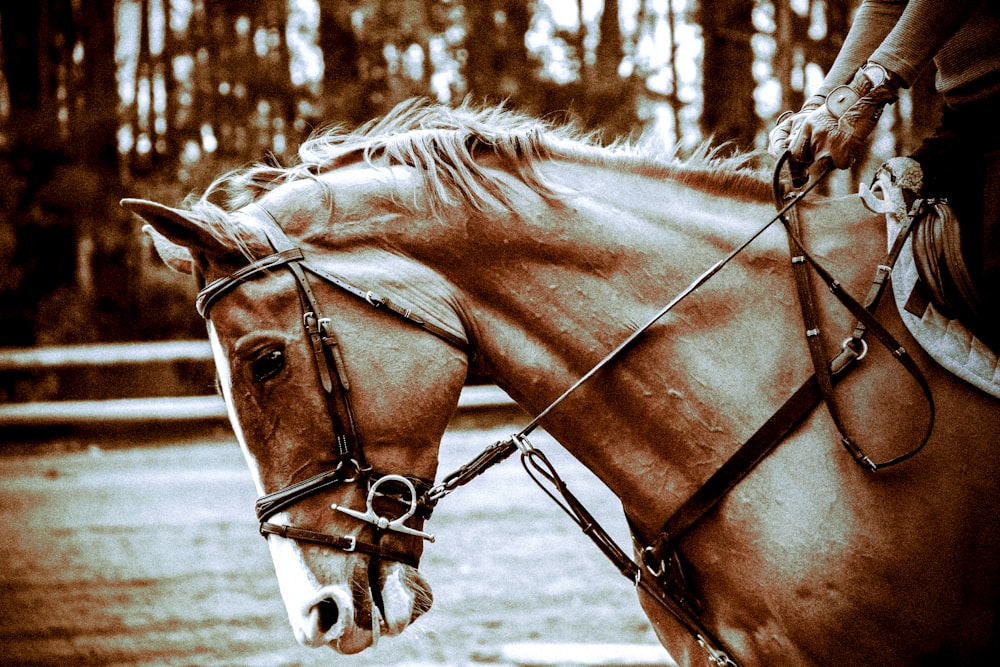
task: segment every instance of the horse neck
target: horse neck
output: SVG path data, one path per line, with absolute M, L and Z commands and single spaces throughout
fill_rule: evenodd
M 661 176 L 570 161 L 554 161 L 543 167 L 543 175 L 564 191 L 559 202 L 544 199 L 501 170 L 493 174 L 509 188 L 514 211 L 488 215 L 463 208 L 446 212 L 446 219 L 416 216 L 393 203 L 378 216 L 366 193 L 374 187 L 363 166 L 329 174 L 337 191 L 337 214 L 348 221 L 331 234 L 326 207 L 303 215 L 300 202 L 323 199 L 288 195 L 284 219 L 317 221 L 296 231 L 298 241 L 314 246 L 336 272 L 405 301 L 447 328 L 464 327 L 476 348 L 477 370 L 490 377 L 528 411 L 536 415 L 677 294 L 775 214 L 771 203 L 743 200 L 730 193 L 713 194 Z M 775 224 L 692 296 L 655 324 L 625 353 L 578 390 L 544 420 L 542 426 L 622 498 L 654 517 L 686 496 L 806 378 L 810 371 L 783 230 Z M 858 238 L 869 240 L 868 246 L 845 253 L 853 258 L 876 257 L 879 241 L 857 232 L 859 211 L 835 208 L 834 213 L 807 216 L 808 244 L 822 257 L 837 257 Z M 845 285 L 859 288 L 859 267 L 874 266 L 874 259 L 835 266 Z M 411 170 L 399 170 L 392 181 L 398 186 L 411 186 Z
M 460 289 L 485 372 L 533 415 L 538 413 L 681 290 L 775 214 L 771 203 L 742 201 L 730 195 L 711 194 L 674 182 L 588 166 L 559 164 L 559 182 L 572 184 L 576 194 L 566 197 L 564 207 L 552 206 L 537 198 L 517 215 L 469 223 L 464 230 L 465 251 L 440 270 Z M 691 492 L 753 428 L 763 422 L 810 371 L 790 272 L 787 240 L 780 226 L 775 225 L 706 285 L 648 331 L 637 344 L 569 398 L 541 425 L 622 497 L 641 508 L 669 507 Z M 840 233 L 823 237 L 823 254 L 849 243 L 846 224 Z

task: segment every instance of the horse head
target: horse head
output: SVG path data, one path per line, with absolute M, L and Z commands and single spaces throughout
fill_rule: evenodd
M 466 339 L 460 319 L 449 301 L 448 286 L 402 256 L 345 242 L 338 255 L 294 234 L 315 215 L 325 223 L 333 212 L 326 204 L 294 206 L 294 214 L 287 213 L 288 188 L 231 211 L 205 203 L 183 211 L 140 199 L 122 203 L 145 220 L 160 256 L 173 268 L 195 275 L 203 288 L 198 305 L 206 319 L 221 392 L 260 495 L 256 511 L 269 546 L 288 615 L 298 641 L 307 646 L 327 645 L 341 653 L 356 653 L 376 643 L 381 635 L 396 635 L 431 606 L 430 588 L 417 570 L 424 540 L 433 538 L 422 529 L 431 507 L 425 498 L 436 472 L 439 441 L 455 407 L 467 373 Z M 341 196 L 336 203 L 337 213 L 350 215 L 351 201 Z
M 403 104 L 387 117 L 350 134 L 321 134 L 300 147 L 300 163 L 286 168 L 258 164 L 223 176 L 183 211 L 140 199 L 123 204 L 144 219 L 160 255 L 171 268 L 194 275 L 202 288 L 198 308 L 206 318 L 222 395 L 259 491 L 257 514 L 268 542 L 291 624 L 300 643 L 354 653 L 402 630 L 430 607 L 430 589 L 416 569 L 434 496 L 427 493 L 436 472 L 439 442 L 460 394 L 471 361 L 533 414 L 553 400 L 684 276 L 686 268 L 710 257 L 720 242 L 712 237 L 687 246 L 668 263 L 660 256 L 683 232 L 670 218 L 692 208 L 693 194 L 676 189 L 677 200 L 661 212 L 661 181 L 679 168 L 643 159 L 629 148 L 607 152 L 577 132 L 504 111 Z M 648 448 L 673 439 L 667 419 L 635 420 L 625 399 L 617 403 L 613 423 L 601 425 L 607 409 L 573 409 L 544 424 L 554 435 L 579 433 L 640 439 Z M 577 454 L 610 483 L 632 464 L 596 445 Z M 651 503 L 666 483 L 664 454 L 645 451 L 648 491 L 638 504 Z M 696 183 L 714 176 L 711 162 L 679 173 Z M 751 203 L 726 201 L 724 209 L 737 215 Z M 638 376 L 629 370 L 628 381 L 606 377 L 624 391 Z

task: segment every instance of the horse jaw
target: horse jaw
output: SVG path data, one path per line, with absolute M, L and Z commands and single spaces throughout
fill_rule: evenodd
M 373 604 L 367 576 L 367 562 L 358 562 L 362 557 L 306 547 L 310 552 L 308 558 L 301 546 L 292 540 L 271 536 L 268 541 L 279 587 L 294 635 L 301 645 L 312 648 L 327 646 L 338 653 L 354 654 L 376 645 L 380 636 L 396 636 L 431 607 L 431 588 L 417 570 L 399 563 L 382 563 L 379 572 L 381 608 Z M 370 624 L 358 625 L 358 616 L 372 619 Z M 359 615 L 358 603 L 364 606 Z M 323 584 L 322 580 L 337 582 Z

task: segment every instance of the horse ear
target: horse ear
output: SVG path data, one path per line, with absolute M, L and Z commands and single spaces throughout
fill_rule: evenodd
M 141 229 L 152 238 L 156 251 L 165 264 L 176 271 L 187 274 L 194 274 L 194 263 L 192 255 L 188 249 L 172 242 L 149 223 Z
M 142 218 L 148 223 L 142 229 L 152 237 L 156 250 L 165 263 L 171 268 L 184 273 L 193 273 L 194 267 L 193 254 L 198 251 L 225 257 L 233 253 L 232 249 L 223 244 L 209 229 L 207 225 L 190 212 L 172 208 L 155 202 L 139 199 L 122 199 L 121 205 Z

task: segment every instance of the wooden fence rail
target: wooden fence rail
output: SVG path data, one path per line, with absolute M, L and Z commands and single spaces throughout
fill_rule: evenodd
M 93 400 L 74 400 L 0 403 L 0 427 L 75 426 L 152 422 L 173 422 L 227 419 L 226 407 L 220 396 L 213 395 Z M 188 340 L 145 343 L 102 344 L 25 348 L 0 348 L 0 373 L 45 371 L 73 367 L 107 367 L 122 365 L 199 361 L 210 362 L 213 356 L 208 341 Z M 464 387 L 459 400 L 458 411 L 484 410 L 511 407 L 515 404 L 505 392 L 493 385 L 478 385 Z

